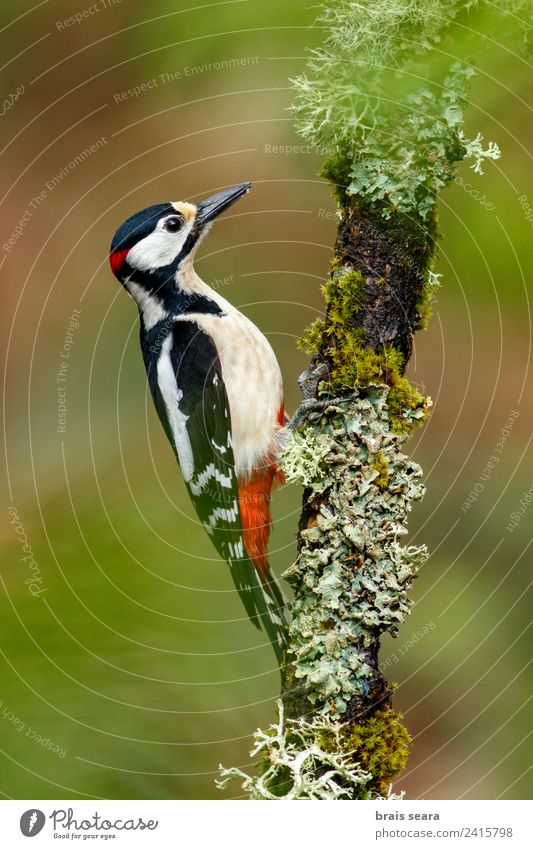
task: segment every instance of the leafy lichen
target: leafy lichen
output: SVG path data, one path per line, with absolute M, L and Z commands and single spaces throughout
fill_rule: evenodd
M 310 703 L 342 717 L 354 697 L 368 691 L 376 672 L 368 662 L 368 651 L 379 633 L 386 631 L 394 635 L 409 612 L 411 604 L 407 594 L 414 576 L 427 555 L 425 546 L 402 546 L 400 542 L 412 503 L 423 496 L 420 467 L 402 453 L 401 446 L 406 437 L 391 430 L 388 409 L 390 387 L 372 385 L 340 405 L 334 402 L 324 410 L 321 421 L 306 427 L 303 438 L 313 440 L 319 434 L 326 438 L 330 451 L 321 459 L 321 474 L 307 493 L 310 498 L 327 490 L 327 506 L 321 506 L 314 523 L 300 532 L 301 545 L 297 561 L 285 574 L 295 591 L 289 634 L 291 673 Z M 290 449 L 292 467 L 296 468 L 294 448 Z

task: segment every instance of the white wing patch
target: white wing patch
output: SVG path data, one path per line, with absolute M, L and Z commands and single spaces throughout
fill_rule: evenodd
M 179 410 L 179 404 L 184 394 L 178 387 L 170 355 L 173 342 L 172 335 L 168 335 L 163 344 L 160 357 L 157 366 L 157 374 L 159 387 L 167 410 L 167 414 L 180 466 L 184 479 L 189 482 L 194 472 L 194 464 L 192 448 L 186 427 L 186 423 L 189 417 Z
M 212 479 L 216 481 L 222 486 L 231 490 L 233 484 L 231 468 L 227 475 L 217 469 L 212 462 L 209 466 L 196 476 L 196 480 L 190 482 L 190 487 L 193 494 L 198 495 L 203 491 L 207 483 Z
M 229 542 L 228 546 L 230 552 L 230 556 L 235 560 L 245 557 L 243 542 L 241 538 L 235 543 Z
M 196 313 L 177 318 L 177 320 L 192 320 L 214 341 L 220 360 L 229 409 L 225 410 L 226 420 L 231 415 L 231 446 L 233 450 L 237 478 L 248 479 L 256 467 L 262 464 L 275 445 L 275 437 L 280 428 L 277 422 L 277 414 L 283 400 L 283 390 L 280 369 L 271 346 L 255 325 L 217 294 L 211 291 L 210 297 L 225 308 L 224 316 Z M 201 292 L 201 286 L 208 287 L 197 278 L 197 289 Z M 182 286 L 182 278 L 178 275 L 178 284 Z
M 211 439 L 211 443 L 215 450 L 221 454 L 225 454 L 227 452 L 227 448 L 224 446 L 218 445 L 214 439 Z
M 215 527 L 218 520 L 222 520 L 227 522 L 234 523 L 240 515 L 238 506 L 235 500 L 232 508 L 224 508 L 218 507 L 214 509 L 208 518 L 207 522 L 211 527 Z M 232 545 L 230 542 L 230 549 Z

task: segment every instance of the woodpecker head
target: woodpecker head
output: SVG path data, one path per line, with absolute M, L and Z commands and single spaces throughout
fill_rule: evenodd
M 224 190 L 195 205 L 187 202 L 161 203 L 146 208 L 127 219 L 117 230 L 112 242 L 109 256 L 111 268 L 116 277 L 128 288 L 127 282 L 129 278 L 154 291 L 164 280 L 173 279 L 180 264 L 192 256 L 201 238 L 205 234 L 216 217 L 249 191 L 251 184 L 246 182 Z

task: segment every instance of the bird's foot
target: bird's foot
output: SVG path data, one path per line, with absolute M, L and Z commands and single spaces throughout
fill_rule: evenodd
M 320 382 L 326 380 L 329 376 L 329 371 L 326 363 L 322 363 L 314 368 L 307 370 L 300 375 L 298 382 L 303 394 L 304 398 L 288 424 L 288 428 L 292 431 L 300 430 L 307 422 L 316 422 L 327 408 L 344 403 L 349 399 L 339 397 L 335 398 L 319 399 L 315 397 Z
M 333 407 L 338 407 L 339 405 L 347 403 L 350 399 L 345 397 L 336 397 L 323 400 L 313 399 L 307 399 L 303 401 L 295 412 L 287 426 L 292 431 L 300 430 L 306 423 L 313 423 L 318 421 L 326 409 Z
M 329 378 L 329 370 L 327 364 L 323 362 L 303 372 L 298 379 L 298 383 L 303 395 L 304 401 L 315 399 L 319 383 Z

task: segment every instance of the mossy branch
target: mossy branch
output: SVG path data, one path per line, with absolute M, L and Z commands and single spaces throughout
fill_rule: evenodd
M 406 764 L 410 737 L 390 702 L 394 688 L 379 670 L 380 636 L 387 631 L 394 636 L 410 610 L 409 588 L 427 554 L 424 546 L 402 546 L 411 505 L 423 496 L 422 470 L 401 450 L 411 431 L 426 418 L 431 402 L 405 375 L 415 332 L 427 325 L 438 277 L 432 270 L 437 238 L 436 194 L 453 179 L 458 161 L 470 157 L 474 171 L 481 173 L 483 162 L 500 156 L 496 144 L 483 145 L 481 136 L 465 137 L 463 115 L 471 66 L 450 58 L 449 41 L 464 55 L 479 44 L 481 32 L 499 15 L 499 34 L 516 27 L 517 15 L 527 8 L 525 0 L 358 0 L 337 0 L 326 7 L 323 19 L 330 30 L 326 44 L 312 54 L 308 75 L 295 79 L 297 128 L 306 140 L 336 150 L 322 169 L 338 200 L 339 225 L 330 275 L 323 288 L 326 313 L 306 330 L 299 344 L 313 357 L 302 382 L 311 411 L 280 459 L 287 478 L 304 486 L 297 559 L 285 574 L 294 591 L 278 724 L 256 734 L 252 758 L 259 758 L 261 774 L 253 778 L 238 770 L 223 770 L 223 782 L 238 777 L 252 799 L 339 799 L 390 798 L 390 784 Z M 457 32 L 468 32 L 467 44 L 457 44 Z

